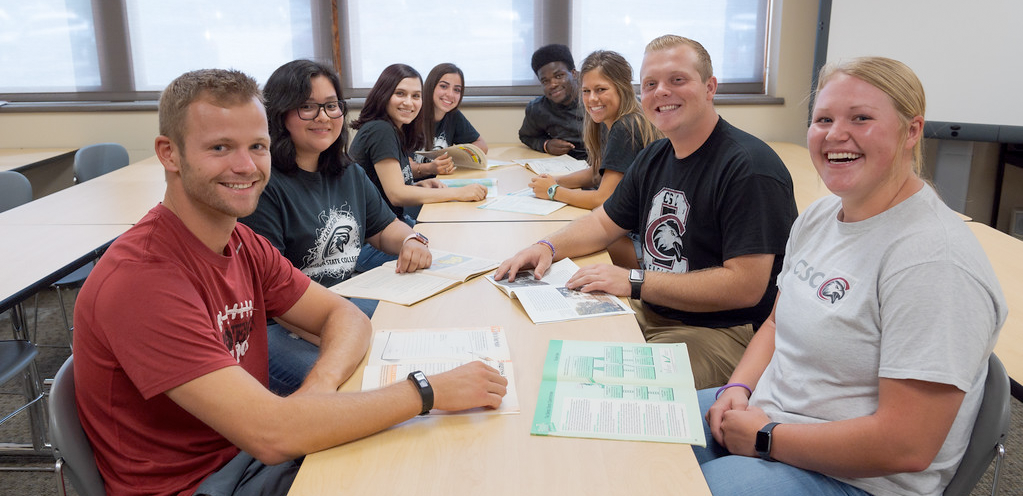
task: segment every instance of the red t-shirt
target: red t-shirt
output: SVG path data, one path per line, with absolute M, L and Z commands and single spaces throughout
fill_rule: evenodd
M 291 308 L 306 290 L 310 280 L 290 264 L 272 245 L 242 224 L 237 225 L 223 254 L 212 253 L 168 208 L 158 204 L 138 224 L 117 239 L 99 261 L 77 297 L 74 336 L 76 399 L 84 429 L 90 440 L 109 494 L 192 494 L 204 478 L 224 465 L 240 451 L 228 440 L 170 400 L 163 392 L 216 370 L 239 365 L 266 386 L 268 382 L 267 318 L 279 315 Z

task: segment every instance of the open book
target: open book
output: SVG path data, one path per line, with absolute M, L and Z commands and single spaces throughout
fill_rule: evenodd
M 406 380 L 409 373 L 419 370 L 429 376 L 450 370 L 471 361 L 481 361 L 498 370 L 509 382 L 506 394 L 499 409 L 479 408 L 458 413 L 519 413 L 520 409 L 515 386 L 513 369 L 506 336 L 501 326 L 477 328 L 439 329 L 415 329 L 396 331 L 379 331 L 374 334 L 367 365 L 364 370 L 362 390 L 376 389 L 395 382 Z
M 470 143 L 453 145 L 442 149 L 427 150 L 417 151 L 416 154 L 432 160 L 447 152 L 456 167 L 486 170 L 489 169 L 486 155 L 480 148 L 475 145 Z
M 565 288 L 565 284 L 579 268 L 574 262 L 567 258 L 553 264 L 547 271 L 542 279 L 535 279 L 532 269 L 517 272 L 514 282 L 508 282 L 507 278 L 498 282 L 491 274 L 485 278 L 511 298 L 517 298 L 532 321 L 537 324 L 587 318 L 635 313 L 630 306 L 622 302 L 619 297 L 603 293 L 586 293 Z
M 682 343 L 624 343 L 550 340 L 530 434 L 556 436 L 683 443 L 706 446 L 699 405 L 686 345 Z
M 589 164 L 586 161 L 573 158 L 568 155 L 539 158 L 516 159 L 515 162 L 523 166 L 537 174 L 562 175 L 588 168 Z
M 396 262 L 392 261 L 339 283 L 329 289 L 343 296 L 388 301 L 403 305 L 411 305 L 497 267 L 499 263 L 495 261 L 431 249 L 433 259 L 431 267 L 410 273 L 396 274 Z

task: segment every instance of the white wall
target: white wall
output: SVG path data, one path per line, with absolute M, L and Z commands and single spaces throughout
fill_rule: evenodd
M 812 66 L 818 3 L 814 0 L 775 0 L 775 20 L 773 28 L 778 41 L 774 62 L 777 66 L 776 78 L 772 82 L 771 94 L 785 99 L 784 105 L 720 105 L 718 111 L 733 124 L 767 141 L 786 141 L 805 145 L 807 102 Z M 158 131 L 156 111 L 120 111 L 116 112 L 72 112 L 0 113 L 0 148 L 47 147 L 78 147 L 97 142 L 119 142 L 127 148 L 133 162 L 153 155 L 153 141 Z M 489 143 L 513 143 L 518 141 L 517 134 L 523 115 L 523 107 L 464 108 L 466 115 Z

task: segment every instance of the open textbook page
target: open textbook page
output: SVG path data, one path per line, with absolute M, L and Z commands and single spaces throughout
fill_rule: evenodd
M 556 436 L 682 443 L 706 446 L 699 405 L 686 345 L 682 343 L 624 343 L 550 340 L 530 434 Z
M 533 274 L 533 269 L 523 270 L 517 273 L 514 282 L 509 283 L 506 279 L 497 282 L 492 275 L 488 275 L 487 279 L 511 298 L 517 298 L 532 321 L 537 324 L 587 318 L 634 313 L 630 306 L 622 301 L 619 297 L 603 293 L 586 293 L 566 288 L 565 284 L 579 268 L 574 262 L 566 258 L 553 264 L 544 275 L 542 279 L 536 279 Z
M 432 160 L 447 152 L 456 167 L 485 170 L 489 169 L 488 162 L 486 155 L 480 148 L 475 145 L 470 143 L 453 145 L 446 148 L 426 151 L 417 151 L 416 154 Z
M 586 161 L 573 158 L 568 155 L 562 155 L 560 156 L 538 158 L 516 159 L 515 162 L 523 166 L 537 174 L 547 174 L 557 176 L 571 173 L 580 170 L 586 169 L 590 166 Z
M 411 273 L 395 273 L 396 261 L 391 261 L 371 270 L 346 280 L 330 288 L 332 291 L 347 297 L 383 300 L 403 305 L 411 305 L 497 267 L 497 261 L 431 249 L 433 261 L 431 267 Z
M 524 189 L 504 195 L 498 196 L 487 202 L 477 208 L 522 213 L 537 215 L 547 215 L 567 205 L 561 202 L 537 198 L 529 187 Z
M 509 382 L 506 395 L 498 409 L 479 408 L 460 413 L 519 413 L 520 409 L 516 391 L 510 353 L 505 333 L 500 325 L 487 328 L 423 329 L 375 332 L 367 364 L 364 370 L 362 390 L 374 389 L 406 379 L 409 373 L 419 370 L 429 376 L 450 370 L 471 361 L 482 361 L 498 370 Z M 449 412 L 434 411 L 445 414 Z

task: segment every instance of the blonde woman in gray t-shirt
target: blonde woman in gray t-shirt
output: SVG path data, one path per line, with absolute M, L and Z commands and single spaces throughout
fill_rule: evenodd
M 984 252 L 965 224 L 918 175 L 925 103 L 922 85 L 910 69 L 898 61 L 873 56 L 822 69 L 808 139 L 811 158 L 824 184 L 835 194 L 813 203 L 794 223 L 788 244 L 774 311 L 754 337 L 725 387 L 699 392 L 710 446 L 695 450 L 712 491 L 719 494 L 941 494 L 961 461 L 982 397 L 988 359 L 1007 312 L 1001 289 Z

